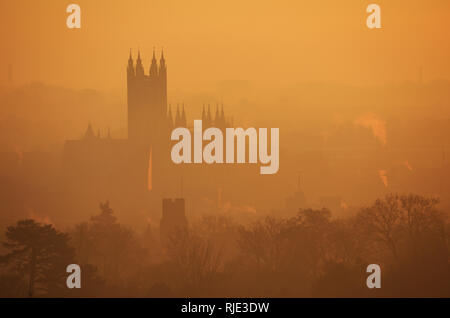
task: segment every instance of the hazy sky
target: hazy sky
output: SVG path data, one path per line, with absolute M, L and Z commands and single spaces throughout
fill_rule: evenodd
M 284 83 L 307 82 L 334 82 L 362 85 L 418 80 L 419 66 L 423 67 L 424 80 L 439 78 L 450 79 L 450 0 L 383 0 L 371 1 L 349 0 L 299 0 L 255 1 L 233 0 L 222 1 L 210 0 L 66 0 L 1 0 L 0 5 L 0 33 L 1 40 L 0 85 L 7 82 L 8 65 L 13 64 L 14 82 L 18 84 L 37 81 L 69 87 L 112 90 L 124 95 L 125 71 L 130 46 L 136 54 L 137 47 L 141 49 L 146 69 L 148 69 L 153 46 L 159 51 L 164 47 L 169 69 L 169 90 L 196 90 L 223 80 L 242 80 Z M 80 5 L 82 10 L 82 29 L 69 31 L 66 26 L 66 6 L 72 2 Z M 366 5 L 376 2 L 382 9 L 382 30 L 371 30 L 366 27 Z

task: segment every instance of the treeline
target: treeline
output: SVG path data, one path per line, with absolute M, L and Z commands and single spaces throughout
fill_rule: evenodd
M 269 217 L 245 226 L 224 215 L 206 215 L 190 224 L 188 228 L 174 230 L 168 237 L 161 237 L 158 228 L 149 226 L 144 233 L 138 233 L 118 223 L 108 202 L 100 204 L 100 213 L 84 223 L 76 225 L 66 233 L 60 232 L 51 225 L 38 223 L 33 220 L 23 220 L 7 228 L 3 245 L 9 252 L 0 257 L 0 297 L 220 297 L 394 297 L 431 296 L 450 297 L 450 224 L 448 214 L 438 209 L 438 200 L 417 195 L 391 194 L 362 209 L 355 215 L 336 219 L 329 210 L 301 209 L 295 217 L 287 218 Z M 82 289 L 67 289 L 66 284 L 66 266 L 73 263 L 81 265 Z M 366 285 L 366 269 L 369 264 L 380 264 L 381 272 L 381 289 L 369 289 Z

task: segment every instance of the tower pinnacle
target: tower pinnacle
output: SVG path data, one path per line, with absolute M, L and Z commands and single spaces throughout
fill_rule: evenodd
M 133 61 L 131 48 L 130 47 L 130 52 L 128 61 L 128 65 L 127 69 L 129 77 L 130 75 L 134 76 L 135 74 L 134 63 Z
M 158 72 L 157 61 L 155 55 L 155 48 L 153 48 L 153 55 L 151 64 L 150 69 L 150 76 L 155 76 L 155 78 L 158 74 Z
M 143 76 L 144 74 L 144 67 L 143 69 L 142 61 L 140 55 L 140 50 L 138 50 L 138 57 L 136 63 L 136 76 Z
M 182 105 L 181 125 L 184 127 L 188 126 L 187 125 L 186 115 L 184 106 L 184 102 Z

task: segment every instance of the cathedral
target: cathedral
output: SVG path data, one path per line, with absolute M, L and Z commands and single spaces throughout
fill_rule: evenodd
M 186 171 L 191 168 L 177 166 L 172 163 L 170 156 L 170 151 L 172 144 L 170 137 L 171 131 L 177 127 L 188 127 L 184 104 L 177 104 L 174 114 L 168 102 L 167 87 L 167 66 L 163 51 L 158 60 L 154 51 L 148 72 L 146 72 L 139 51 L 135 60 L 130 52 L 127 67 L 127 123 L 128 139 L 114 139 L 109 132 L 105 138 L 95 133 L 90 123 L 82 139 L 65 141 L 63 155 L 63 178 L 68 191 L 79 194 L 80 200 L 90 200 L 98 202 L 107 198 L 137 202 L 145 201 L 149 194 L 160 199 L 164 197 L 175 197 L 180 195 L 178 184 L 182 175 L 195 175 Z M 204 105 L 201 118 L 205 127 L 215 127 L 225 130 L 226 127 L 230 127 L 231 121 L 226 120 L 223 105 L 217 105 L 213 117 L 210 105 Z
M 163 52 L 158 63 L 154 52 L 148 75 L 146 75 L 139 51 L 135 64 L 130 51 L 127 70 L 127 91 L 128 113 L 128 138 L 130 142 L 138 144 L 145 144 L 151 148 L 158 147 L 160 142 L 167 144 L 170 139 L 170 133 L 174 127 L 187 127 L 186 113 L 183 103 L 181 112 L 178 104 L 174 118 L 170 107 L 167 101 L 167 67 Z M 220 112 L 217 104 L 214 120 L 211 114 L 211 108 L 208 104 L 207 112 L 203 105 L 202 118 L 205 127 L 216 127 L 224 130 L 228 124 L 225 118 L 223 104 Z

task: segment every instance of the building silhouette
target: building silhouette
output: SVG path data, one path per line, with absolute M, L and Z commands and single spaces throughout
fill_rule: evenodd
M 167 242 L 170 238 L 171 235 L 174 235 L 178 232 L 186 231 L 188 225 L 186 216 L 185 211 L 185 200 L 182 198 L 173 199 L 162 199 L 162 217 L 160 221 L 160 233 L 162 242 Z
M 168 115 L 167 102 L 167 69 L 163 53 L 161 53 L 160 61 L 158 66 L 154 51 L 148 74 L 145 72 L 139 51 L 136 62 L 134 62 L 130 51 L 127 69 L 127 85 L 128 137 L 129 141 L 135 144 L 143 144 L 150 147 L 156 146 L 159 142 L 159 138 L 165 138 L 171 128 L 171 123 Z
M 99 200 L 113 198 L 124 201 L 123 206 L 139 211 L 143 206 L 148 205 L 149 196 L 153 198 L 155 209 L 162 198 L 173 196 L 175 187 L 173 185 L 181 176 L 198 175 L 196 168 L 184 166 L 177 166 L 172 163 L 170 153 L 172 142 L 170 138 L 171 131 L 177 127 L 187 127 L 187 109 L 183 103 L 177 103 L 174 109 L 168 104 L 167 83 L 167 65 L 163 51 L 158 60 L 154 51 L 150 66 L 146 71 L 139 51 L 135 60 L 130 50 L 127 66 L 127 125 L 128 137 L 124 139 L 116 139 L 108 132 L 107 136 L 101 136 L 90 123 L 82 138 L 75 140 L 67 140 L 64 146 L 63 157 L 63 182 L 68 192 L 77 194 L 83 201 L 97 204 Z M 231 125 L 226 119 L 223 105 L 216 104 L 214 111 L 210 106 L 203 106 L 202 117 L 204 129 L 213 126 L 224 130 Z M 212 176 L 208 171 L 207 180 Z

